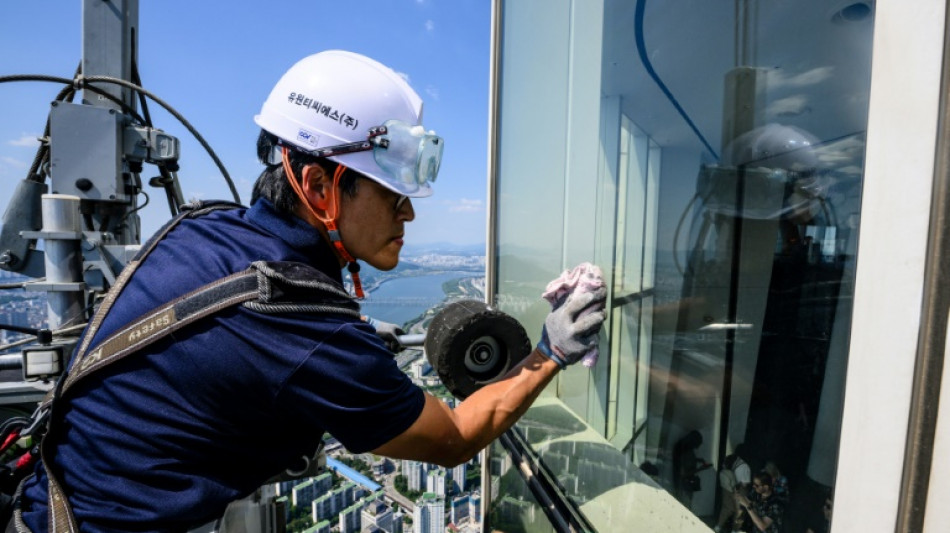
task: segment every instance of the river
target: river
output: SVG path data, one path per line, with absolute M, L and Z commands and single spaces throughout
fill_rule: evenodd
M 464 278 L 481 277 L 482 273 L 461 271 L 453 271 L 415 276 L 401 277 L 385 282 L 370 293 L 366 299 L 361 302 L 362 313 L 383 321 L 401 325 L 442 302 L 446 296 L 442 288 L 443 282 Z

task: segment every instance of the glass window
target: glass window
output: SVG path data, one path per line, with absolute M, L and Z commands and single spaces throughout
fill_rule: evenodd
M 549 306 L 539 297 L 547 282 L 583 260 L 601 265 L 610 287 L 608 315 L 595 368 L 573 367 L 560 374 L 518 426 L 565 492 L 600 531 L 702 531 L 750 519 L 735 510 L 732 484 L 762 510 L 781 509 L 786 532 L 821 527 L 824 498 L 834 487 L 851 310 L 870 77 L 873 2 L 652 0 L 502 2 L 497 145 L 495 303 L 523 323 L 536 342 Z M 543 514 L 514 487 L 513 472 L 495 447 L 490 511 L 504 517 L 504 531 L 532 530 Z

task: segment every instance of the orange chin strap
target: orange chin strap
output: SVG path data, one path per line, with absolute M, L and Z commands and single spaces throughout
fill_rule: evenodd
M 282 149 L 282 160 L 285 176 L 300 200 L 313 217 L 322 222 L 325 226 L 332 244 L 341 256 L 347 263 L 347 267 L 354 285 L 354 290 L 357 298 L 364 298 L 364 293 L 359 275 L 360 266 L 344 247 L 336 222 L 339 215 L 340 205 L 338 191 L 339 181 L 347 167 L 338 163 L 334 173 L 332 185 L 329 190 L 330 202 L 329 216 L 322 216 L 317 214 L 306 197 L 300 184 L 296 180 L 289 161 L 289 150 L 285 145 Z

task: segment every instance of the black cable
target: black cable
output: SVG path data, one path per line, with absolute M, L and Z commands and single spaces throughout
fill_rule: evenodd
M 81 89 L 86 89 L 104 97 L 122 108 L 124 112 L 130 115 L 140 123 L 144 123 L 144 119 L 133 109 L 119 99 L 98 87 L 84 84 L 81 80 L 89 78 L 69 79 L 55 76 L 27 74 L 15 75 L 0 76 L 0 83 L 24 81 L 42 81 L 65 84 L 71 86 L 72 90 Z
M 118 225 L 122 225 L 128 217 L 135 213 L 139 211 L 149 204 L 150 198 L 146 191 L 144 189 L 139 191 L 139 194 L 145 195 L 145 202 L 136 208 L 129 211 L 119 220 Z
M 234 185 L 230 175 L 217 155 L 208 143 L 188 120 L 163 100 L 146 89 L 126 80 L 109 76 L 92 76 L 79 78 L 74 80 L 41 74 L 16 74 L 9 76 L 0 76 L 0 83 L 15 81 L 48 81 L 56 83 L 62 83 L 83 89 L 87 89 L 108 99 L 122 107 L 124 111 L 131 115 L 141 124 L 146 124 L 146 120 L 133 109 L 114 96 L 90 83 L 97 82 L 113 83 L 133 90 L 150 98 L 161 106 L 180 122 L 190 132 L 206 151 L 220 171 L 230 190 L 235 202 L 241 203 L 241 196 Z
M 160 173 L 160 178 L 157 185 L 153 183 L 154 179 L 149 181 L 149 185 L 162 187 L 165 191 L 170 211 L 173 217 L 178 215 L 180 211 L 180 203 L 175 193 L 174 183 L 177 179 L 167 167 L 165 164 L 158 164 L 157 166 Z
M 644 14 L 646 0 L 638 0 L 635 13 L 635 38 L 639 57 L 649 75 L 672 104 L 706 148 L 715 158 L 718 162 L 720 156 L 712 148 L 671 92 L 660 78 L 654 69 L 646 53 L 643 30 Z
M 221 172 L 233 196 L 235 202 L 241 203 L 239 195 L 228 173 L 223 164 L 210 146 L 195 128 L 176 110 L 157 96 L 143 88 L 128 81 L 117 78 L 106 76 L 89 76 L 82 79 L 82 86 L 86 88 L 88 83 L 97 82 L 113 83 L 119 85 L 138 91 L 150 98 L 161 106 L 181 122 L 202 146 L 213 160 Z
M 12 417 L 0 423 L 0 445 L 2 445 L 13 431 L 22 429 L 28 426 L 32 423 L 32 418 L 21 416 Z M 3 449 L 4 453 L 7 449 Z
M 147 100 L 142 92 L 138 91 L 136 93 L 139 97 L 139 101 L 145 121 L 145 125 L 152 128 L 152 123 L 147 104 Z M 136 85 L 143 86 L 142 85 L 136 62 L 133 58 L 132 62 L 132 80 Z M 133 51 L 132 56 L 134 58 L 137 54 Z
M 14 331 L 15 332 L 36 335 L 38 334 L 40 330 L 36 328 L 25 327 L 21 326 L 2 324 L 0 324 L 0 330 Z
M 90 84 L 94 82 L 112 83 L 129 88 L 147 96 L 160 105 L 173 116 L 191 133 L 212 159 L 222 174 L 236 203 L 241 203 L 239 194 L 228 172 L 214 151 L 200 134 L 178 111 L 149 91 L 133 83 L 117 78 L 106 76 L 98 76 L 82 77 L 72 80 L 59 77 L 44 75 L 9 75 L 0 77 L 0 83 L 19 81 L 46 81 L 69 84 L 76 88 L 87 89 L 101 95 L 119 105 L 127 112 L 136 118 L 139 122 L 144 124 L 145 120 L 133 109 L 110 94 Z

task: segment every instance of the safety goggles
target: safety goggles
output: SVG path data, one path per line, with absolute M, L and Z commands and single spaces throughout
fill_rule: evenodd
M 316 157 L 328 157 L 357 152 L 372 151 L 376 164 L 398 181 L 411 186 L 422 186 L 429 182 L 434 182 L 437 176 L 444 146 L 444 140 L 435 134 L 426 132 L 422 126 L 409 124 L 403 121 L 391 119 L 380 125 L 370 129 L 366 140 L 321 148 L 307 152 Z

